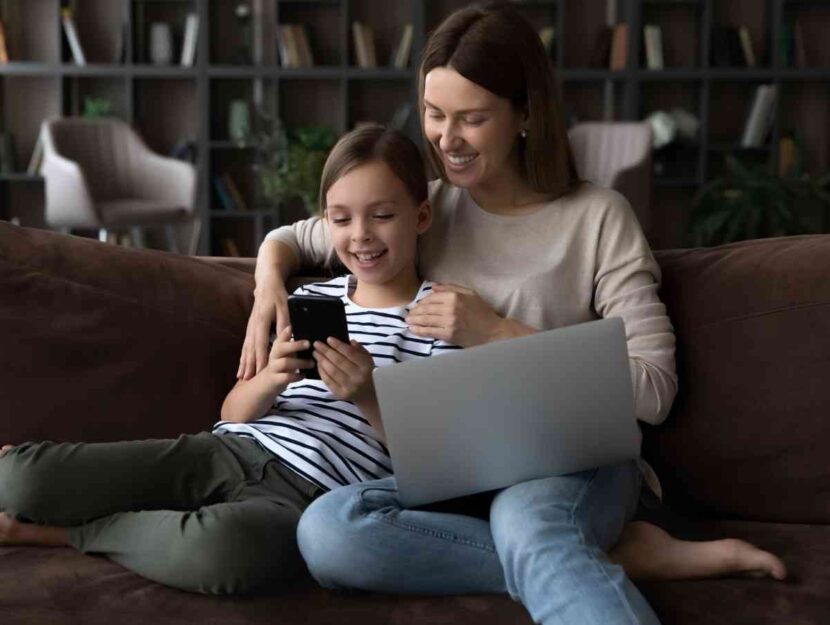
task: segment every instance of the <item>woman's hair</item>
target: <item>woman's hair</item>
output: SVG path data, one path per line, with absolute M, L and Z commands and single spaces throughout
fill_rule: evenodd
M 576 187 L 578 177 L 563 121 L 562 107 L 555 81 L 553 67 L 534 28 L 513 6 L 505 2 L 488 2 L 469 6 L 452 13 L 430 35 L 425 48 L 419 73 L 419 105 L 422 121 L 424 117 L 424 85 L 426 75 L 436 67 L 450 67 L 469 80 L 500 97 L 508 99 L 518 111 L 527 109 L 529 116 L 527 137 L 517 140 L 521 171 L 535 192 L 552 193 L 558 198 Z M 427 158 L 436 173 L 446 180 L 446 174 L 441 160 L 427 139 Z
M 326 198 L 327 192 L 335 182 L 355 168 L 373 161 L 383 161 L 404 185 L 416 205 L 423 203 L 428 198 L 428 188 L 424 162 L 421 154 L 414 142 L 401 132 L 376 124 L 372 124 L 355 129 L 342 136 L 332 149 L 325 163 L 321 179 L 319 205 L 321 212 L 327 209 Z

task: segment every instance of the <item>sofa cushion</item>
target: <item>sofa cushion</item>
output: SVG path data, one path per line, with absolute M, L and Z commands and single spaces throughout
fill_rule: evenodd
M 222 400 L 234 382 L 255 282 L 250 274 L 188 257 L 103 244 L 93 240 L 18 227 L 0 221 L 0 393 L 0 441 L 13 443 L 42 439 L 99 441 L 173 436 L 209 428 L 218 418 Z
M 660 475 L 668 504 L 714 517 L 807 523 L 830 522 L 830 355 L 830 235 L 817 235 L 751 241 L 709 249 L 663 251 L 656 254 L 664 274 L 661 294 L 676 329 L 679 392 L 667 421 L 657 428 L 647 428 L 643 451 Z

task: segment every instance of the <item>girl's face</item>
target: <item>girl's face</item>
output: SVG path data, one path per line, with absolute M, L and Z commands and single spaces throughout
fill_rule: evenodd
M 524 116 L 514 108 L 508 99 L 500 97 L 469 80 L 450 67 L 437 67 L 425 76 L 424 95 L 425 116 L 424 123 L 425 135 L 442 160 L 448 180 L 454 185 L 470 189 L 496 181 L 506 173 L 518 174 L 519 168 L 516 147 L 518 136 L 524 125 Z
M 415 272 L 417 236 L 426 230 L 431 222 L 431 209 L 428 202 L 417 206 L 403 183 L 383 161 L 373 161 L 356 167 L 338 179 L 326 192 L 326 216 L 335 251 L 340 259 L 358 280 L 368 284 L 385 285 L 400 279 L 411 279 Z

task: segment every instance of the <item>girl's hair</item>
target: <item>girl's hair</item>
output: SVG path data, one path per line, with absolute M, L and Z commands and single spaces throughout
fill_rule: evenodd
M 428 39 L 419 72 L 419 105 L 422 121 L 424 117 L 424 85 L 426 75 L 436 67 L 450 67 L 469 80 L 500 97 L 508 99 L 517 110 L 527 109 L 529 116 L 527 138 L 517 139 L 521 171 L 534 191 L 552 194 L 559 197 L 571 191 L 579 181 L 563 121 L 562 107 L 555 81 L 553 67 L 534 28 L 513 6 L 505 2 L 488 2 L 469 6 L 454 12 L 441 23 Z M 427 159 L 438 175 L 446 181 L 446 174 L 441 160 L 427 139 Z
M 321 179 L 319 205 L 321 212 L 327 209 L 326 198 L 327 192 L 335 182 L 358 166 L 374 161 L 383 161 L 403 183 L 416 205 L 422 204 L 428 198 L 428 188 L 424 162 L 421 153 L 413 141 L 399 131 L 387 128 L 381 125 L 371 124 L 351 131 L 341 137 L 332 149 L 325 163 Z

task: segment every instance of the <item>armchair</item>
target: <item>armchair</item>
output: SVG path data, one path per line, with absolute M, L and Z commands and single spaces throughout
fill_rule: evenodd
M 159 155 L 149 150 L 142 140 L 128 124 L 115 119 L 52 118 L 44 121 L 41 132 L 44 149 L 43 172 L 46 190 L 46 221 L 52 227 L 68 232 L 75 228 L 97 229 L 101 240 L 106 240 L 108 230 L 129 230 L 135 245 L 144 247 L 144 228 L 163 227 L 170 251 L 195 254 L 199 231 L 199 219 L 195 213 L 196 171 L 192 164 Z
M 651 131 L 648 123 L 636 122 L 588 122 L 575 125 L 568 133 L 578 172 L 581 177 L 601 186 L 617 190 L 628 199 L 644 230 L 648 230 L 650 222 L 651 168 Z

